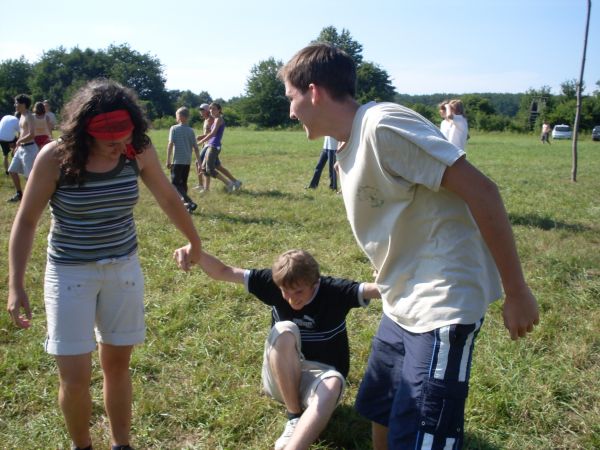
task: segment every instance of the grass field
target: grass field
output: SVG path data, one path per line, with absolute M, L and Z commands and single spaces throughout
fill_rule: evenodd
M 578 183 L 570 183 L 571 153 L 569 140 L 542 147 L 537 137 L 505 134 L 474 134 L 468 144 L 468 158 L 499 185 L 509 212 L 526 275 L 540 303 L 541 324 L 526 340 L 511 342 L 502 324 L 500 303 L 492 304 L 476 346 L 466 424 L 466 449 L 600 449 L 600 144 L 587 139 L 580 141 Z M 238 286 L 212 282 L 196 268 L 190 275 L 177 271 L 170 257 L 173 249 L 185 243 L 155 204 L 145 188 L 136 211 L 142 265 L 146 276 L 147 342 L 135 350 L 132 365 L 134 385 L 133 445 L 139 449 L 270 449 L 285 425 L 284 408 L 260 394 L 260 364 L 264 337 L 270 322 L 269 310 Z M 269 267 L 275 255 L 295 246 L 311 251 L 322 265 L 322 273 L 369 281 L 372 270 L 355 243 L 346 220 L 342 199 L 327 189 L 326 170 L 318 191 L 305 191 L 322 143 L 307 141 L 302 132 L 230 130 L 226 132 L 222 161 L 244 184 L 240 194 L 228 195 L 219 187 L 203 199 L 192 191 L 200 206 L 193 216 L 207 250 L 226 262 L 241 267 Z M 68 449 L 70 444 L 57 403 L 57 375 L 54 360 L 43 352 L 45 329 L 42 290 L 48 217 L 47 212 L 41 221 L 27 274 L 27 287 L 35 311 L 32 329 L 18 331 L 9 321 L 7 313 L 0 314 L 0 449 Z M 381 313 L 380 301 L 374 301 L 370 308 L 351 311 L 348 322 L 352 356 L 347 395 L 314 449 L 370 449 L 370 426 L 351 407 L 366 363 L 371 339 Z M 7 274 L 7 242 L 16 206 L 3 201 L 13 194 L 8 177 L 0 178 L 0 272 Z M 101 377 L 97 363 L 92 385 L 94 402 L 92 425 L 95 448 L 108 448 L 107 422 L 102 410 Z M 155 131 L 151 136 L 164 160 L 166 131 Z M 0 298 L 7 299 L 6 283 L 0 284 Z

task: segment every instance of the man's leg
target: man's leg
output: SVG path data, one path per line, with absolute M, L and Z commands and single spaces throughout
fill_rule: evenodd
M 68 431 L 74 444 L 80 448 L 85 448 L 91 445 L 91 438 L 89 428 L 92 410 L 92 403 L 91 396 L 89 391 L 91 379 L 91 353 L 71 356 L 56 356 L 59 373 L 59 404 L 64 416 Z
M 327 161 L 327 149 L 322 149 L 318 162 L 315 168 L 313 177 L 310 182 L 308 188 L 312 189 L 316 189 L 319 183 L 322 171 Z
M 15 172 L 9 172 L 10 175 L 14 185 L 16 192 L 22 192 L 21 184 L 20 181 L 19 174 Z
M 419 334 L 403 331 L 406 352 L 402 377 L 396 391 L 389 420 L 388 447 L 395 449 L 432 449 L 461 448 L 464 431 L 464 408 L 467 395 L 472 353 L 475 339 L 481 325 L 481 321 L 474 324 L 445 326 L 429 332 Z
M 335 168 L 336 158 L 336 154 L 335 150 L 328 150 L 328 168 L 329 166 L 330 189 L 337 191 L 337 174 Z
M 5 141 L 1 141 L 0 144 L 3 154 L 3 163 L 5 174 L 8 175 L 8 156 L 10 152 L 10 143 Z
M 116 346 L 105 344 L 99 344 L 100 361 L 104 375 L 104 381 L 103 388 L 105 408 L 110 421 L 112 445 L 129 445 L 130 441 L 130 433 L 132 410 L 132 386 L 129 365 L 133 346 Z
M 371 422 L 372 424 L 372 436 L 373 450 L 387 450 L 388 448 L 387 442 L 388 434 L 388 428 L 375 422 Z

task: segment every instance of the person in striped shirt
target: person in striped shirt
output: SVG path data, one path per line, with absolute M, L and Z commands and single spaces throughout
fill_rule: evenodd
M 100 362 L 103 371 L 105 407 L 110 424 L 112 449 L 129 449 L 132 393 L 129 363 L 134 345 L 143 342 L 145 334 L 142 273 L 137 255 L 137 238 L 133 210 L 139 196 L 138 177 L 143 181 L 167 216 L 190 242 L 181 252 L 190 265 L 200 258 L 201 241 L 191 219 L 177 193 L 163 172 L 155 149 L 146 133 L 147 124 L 133 91 L 109 80 L 93 80 L 79 90 L 64 109 L 61 138 L 45 146 L 37 158 L 12 228 L 9 245 L 9 292 L 7 309 L 14 323 L 20 328 L 28 328 L 33 317 L 24 282 L 27 261 L 30 255 L 38 220 L 49 203 L 52 222 L 48 240 L 48 254 L 44 285 L 44 296 L 48 327 L 45 350 L 56 358 L 59 374 L 59 402 L 75 449 L 91 449 L 90 423 L 92 402 L 89 389 L 92 371 L 92 353 L 98 344 Z

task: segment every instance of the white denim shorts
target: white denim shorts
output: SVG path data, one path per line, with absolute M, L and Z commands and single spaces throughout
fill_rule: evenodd
M 53 355 L 76 355 L 89 353 L 95 350 L 97 342 L 118 346 L 134 345 L 143 342 L 145 337 L 144 308 L 144 281 L 138 258 L 136 254 L 127 257 L 77 265 L 60 265 L 48 260 L 45 276 L 44 295 L 47 320 L 47 337 L 45 343 L 46 352 Z
M 34 141 L 25 145 L 18 146 L 15 151 L 14 156 L 8 168 L 8 172 L 17 173 L 21 173 L 26 178 L 28 178 L 33 167 L 34 162 L 39 151 L 37 144 Z
M 296 347 L 301 364 L 300 398 L 303 408 L 307 408 L 315 394 L 317 388 L 323 380 L 333 377 L 337 378 L 341 381 L 342 386 L 337 404 L 341 402 L 345 388 L 345 380 L 341 373 L 336 370 L 333 366 L 315 361 L 306 360 L 300 351 L 301 347 L 301 340 L 299 328 L 296 324 L 290 321 L 283 321 L 275 323 L 270 332 L 265 343 L 265 348 L 263 358 L 262 375 L 263 389 L 265 393 L 281 403 L 284 403 L 283 399 L 273 375 L 269 362 L 269 356 L 275 342 L 278 337 L 285 332 L 290 332 L 296 337 Z

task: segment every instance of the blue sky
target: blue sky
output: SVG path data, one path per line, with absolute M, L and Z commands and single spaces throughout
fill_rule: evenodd
M 168 89 L 208 91 L 213 98 L 228 98 L 244 94 L 247 79 L 254 64 L 272 57 L 285 62 L 298 50 L 316 38 L 325 26 L 335 26 L 340 33 L 345 27 L 363 47 L 363 57 L 386 70 L 398 92 L 412 94 L 488 92 L 521 92 L 546 85 L 557 95 L 561 82 L 578 78 L 583 47 L 586 7 L 586 0 L 462 0 L 444 1 L 422 0 L 305 0 L 298 2 L 284 0 L 156 1 L 103 0 L 99 2 L 30 0 L 22 4 L 13 3 L 15 14 L 10 22 L 17 25 L 26 19 L 27 26 L 8 28 L 6 19 L 0 30 L 0 60 L 24 56 L 33 63 L 45 52 L 58 47 L 103 49 L 112 44 L 128 43 L 135 50 L 158 57 L 163 65 Z M 586 93 L 598 89 L 595 84 L 600 78 L 600 1 L 592 6 L 585 75 Z

